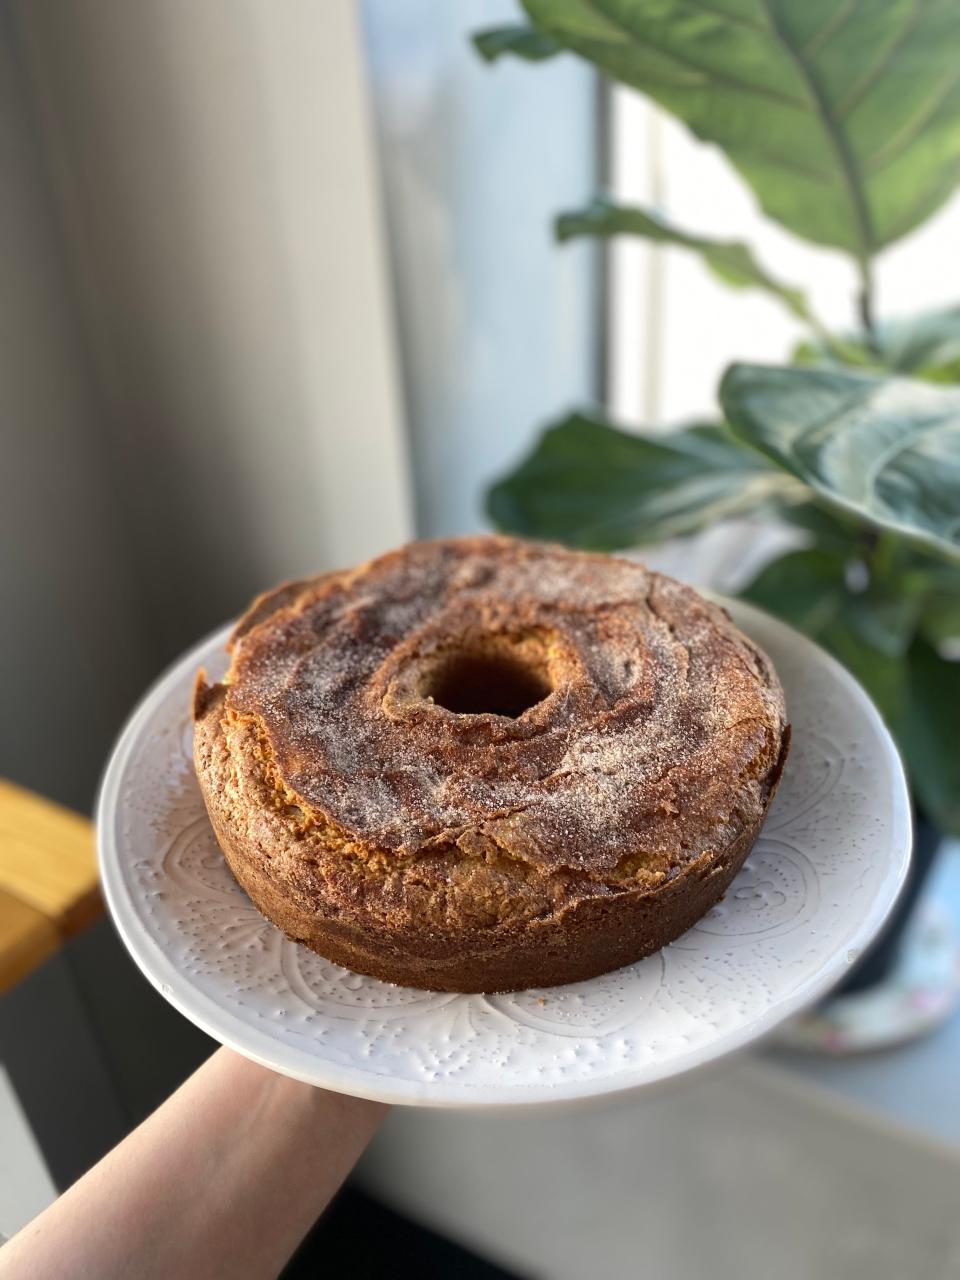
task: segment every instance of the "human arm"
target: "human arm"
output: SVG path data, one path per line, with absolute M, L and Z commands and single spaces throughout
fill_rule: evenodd
M 139 1127 L 0 1250 L 0 1280 L 77 1280 L 88 1277 L 104 1280 L 231 1276 L 243 1280 L 274 1279 L 347 1175 L 386 1113 L 382 1105 L 321 1090 L 277 1074 L 221 1048 Z

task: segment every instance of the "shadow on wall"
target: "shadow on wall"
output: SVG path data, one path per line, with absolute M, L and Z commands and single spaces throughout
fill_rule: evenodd
M 0 586 L 12 627 L 3 628 L 4 704 L 12 730 L 3 736 L 0 774 L 86 809 L 110 741 L 139 690 L 174 655 L 275 580 L 365 558 L 406 538 L 411 529 L 385 261 L 380 246 L 374 163 L 359 38 L 349 0 L 317 6 L 194 5 L 186 0 L 81 0 L 70 7 L 14 3 L 0 15 L 0 255 L 6 271 L 0 306 L 0 387 L 9 439 L 0 492 L 5 556 Z

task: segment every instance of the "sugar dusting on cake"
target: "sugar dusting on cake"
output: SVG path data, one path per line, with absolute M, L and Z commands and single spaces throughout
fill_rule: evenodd
M 413 545 L 348 573 L 326 577 L 238 641 L 227 694 L 230 709 L 260 718 L 285 781 L 306 803 L 363 840 L 402 855 L 457 842 L 474 847 L 479 836 L 543 867 L 567 866 L 601 875 L 640 848 L 668 862 L 678 849 L 695 856 L 714 828 L 697 822 L 698 810 L 722 815 L 749 794 L 749 780 L 769 765 L 782 715 L 779 691 L 771 688 L 753 650 L 720 610 L 685 587 L 631 562 L 488 538 Z M 493 715 L 459 715 L 422 699 L 398 697 L 405 675 L 442 646 L 455 646 L 460 636 L 528 632 L 558 637 L 564 675 L 548 697 L 516 719 Z

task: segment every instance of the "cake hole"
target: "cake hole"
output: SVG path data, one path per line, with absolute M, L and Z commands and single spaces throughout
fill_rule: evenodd
M 457 714 L 474 714 L 491 713 L 515 719 L 546 698 L 553 691 L 545 673 L 505 654 L 478 654 L 460 653 L 449 658 L 437 672 L 427 694 L 437 704 Z

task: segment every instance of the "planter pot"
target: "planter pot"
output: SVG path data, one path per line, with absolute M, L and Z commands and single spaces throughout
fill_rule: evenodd
M 912 860 L 906 883 L 899 899 L 889 919 L 875 941 L 853 967 L 845 981 L 834 990 L 833 995 L 849 994 L 867 990 L 880 984 L 887 978 L 895 962 L 900 942 L 943 842 L 943 836 L 939 828 L 914 808 L 914 842 Z

